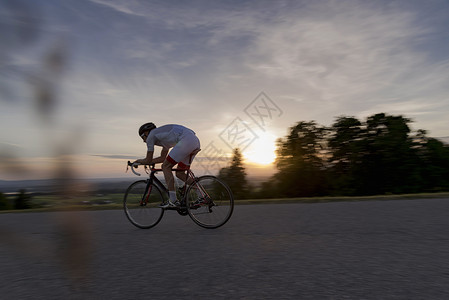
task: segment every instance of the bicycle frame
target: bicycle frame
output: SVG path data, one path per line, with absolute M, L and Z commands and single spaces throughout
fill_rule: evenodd
M 141 206 L 145 206 L 148 202 L 148 198 L 151 192 L 152 185 L 155 184 L 167 195 L 169 191 L 165 185 L 157 178 L 155 174 L 159 172 L 164 171 L 160 168 L 156 168 L 152 164 L 150 168 L 149 178 L 147 179 L 147 183 L 146 188 L 141 201 Z M 199 191 L 202 197 L 206 198 L 204 199 L 210 198 L 206 190 L 202 186 L 197 184 L 198 181 L 194 174 L 190 168 L 184 169 L 174 168 L 170 171 L 175 172 L 180 172 L 178 171 L 186 172 L 187 176 L 187 179 L 184 186 L 183 195 L 181 201 L 181 206 L 185 204 L 186 196 L 187 198 L 186 192 L 188 187 L 187 182 L 190 178 L 192 181 L 191 185 L 196 185 L 196 187 Z M 170 207 L 167 209 L 177 209 L 176 207 L 172 208 Z M 133 170 L 134 174 L 136 172 Z

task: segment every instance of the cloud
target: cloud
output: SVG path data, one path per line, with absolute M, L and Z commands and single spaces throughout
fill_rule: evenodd
M 141 13 L 140 14 L 138 10 L 133 10 L 130 6 L 131 1 L 121 2 L 97 0 L 90 0 L 91 2 L 108 7 L 116 11 L 126 14 L 137 16 L 146 16 L 146 14 L 145 13 Z
M 326 98 L 340 94 L 342 90 L 372 90 L 369 83 L 373 79 L 386 81 L 397 76 L 404 66 L 408 68 L 419 57 L 410 50 L 410 41 L 424 33 L 422 29 L 413 26 L 413 15 L 407 12 L 390 11 L 385 12 L 375 8 L 352 1 L 335 2 L 331 1 L 314 5 L 303 11 L 287 14 L 280 22 L 263 27 L 256 40 L 254 50 L 250 52 L 248 56 L 254 57 L 253 61 L 249 59 L 250 65 L 253 69 L 273 78 L 284 80 L 294 80 L 300 84 L 304 82 L 305 87 L 322 90 L 322 97 Z M 292 15 L 298 13 L 297 18 Z
M 434 63 L 421 46 L 426 43 L 426 35 L 434 30 L 419 22 L 420 12 L 373 4 L 361 1 L 320 1 L 292 10 L 283 12 L 279 19 L 268 22 L 255 18 L 246 19 L 246 23 L 255 22 L 247 28 L 253 29 L 251 45 L 241 50 L 243 54 L 237 55 L 238 60 L 228 70 L 233 73 L 223 80 L 236 79 L 227 86 L 237 86 L 249 82 L 263 85 L 269 83 L 270 89 L 302 101 L 302 108 L 308 110 L 309 116 L 316 117 L 324 112 L 329 116 L 349 112 L 356 113 L 378 107 L 403 113 L 416 112 L 432 114 L 442 106 L 441 99 L 447 98 L 448 86 L 447 60 Z M 227 24 L 231 27 L 240 26 L 238 22 Z M 413 105 L 425 100 L 425 105 Z M 231 32 L 238 32 L 237 28 L 232 28 Z
M 419 9 L 383 3 L 350 0 L 302 2 L 244 2 L 234 5 L 204 1 L 174 4 L 159 2 L 131 1 L 126 2 L 94 0 L 95 3 L 139 20 L 130 19 L 128 30 L 134 29 L 136 33 L 123 44 L 118 40 L 118 48 L 125 54 L 121 63 L 117 61 L 116 67 L 121 70 L 110 74 L 121 78 L 116 81 L 118 86 L 143 94 L 148 93 L 171 104 L 180 95 L 191 95 L 198 98 L 206 87 L 216 93 L 233 95 L 247 91 L 254 95 L 254 90 L 266 90 L 282 98 L 294 99 L 297 107 L 314 119 L 328 118 L 345 113 L 360 114 L 379 108 L 400 112 L 400 107 L 404 107 L 403 113 L 433 114 L 447 94 L 447 61 L 433 63 L 422 46 L 433 29 L 419 20 L 422 16 Z M 211 97 L 206 92 L 206 99 L 220 105 L 221 97 Z M 413 104 L 424 100 L 427 104 L 424 109 Z M 144 26 L 138 29 L 137 24 Z

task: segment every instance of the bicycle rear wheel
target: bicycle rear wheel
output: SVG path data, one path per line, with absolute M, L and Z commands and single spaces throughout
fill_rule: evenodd
M 202 227 L 211 229 L 219 227 L 223 225 L 228 221 L 232 214 L 234 206 L 234 199 L 231 191 L 227 184 L 214 176 L 206 175 L 198 178 L 197 181 L 188 188 L 187 193 L 186 203 L 188 214 L 195 223 Z
M 129 221 L 138 228 L 147 229 L 152 227 L 158 224 L 164 214 L 164 210 L 158 206 L 165 201 L 159 188 L 155 185 L 150 185 L 147 192 L 147 181 L 142 180 L 134 182 L 130 185 L 125 193 L 123 207 L 126 215 Z

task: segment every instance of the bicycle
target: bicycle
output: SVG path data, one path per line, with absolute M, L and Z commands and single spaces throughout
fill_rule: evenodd
M 153 163 L 148 170 L 146 165 L 144 166 L 145 172 L 149 175 L 148 179 L 134 182 L 127 189 L 124 196 L 123 208 L 128 219 L 135 226 L 142 229 L 148 229 L 157 225 L 161 220 L 164 214 L 165 210 L 176 210 L 180 215 L 184 216 L 189 215 L 192 220 L 201 227 L 212 229 L 217 228 L 225 224 L 230 218 L 233 212 L 234 204 L 234 200 L 232 192 L 226 183 L 216 177 L 211 175 L 207 175 L 196 177 L 189 167 L 186 169 L 175 168 L 171 171 L 185 171 L 192 182 L 190 185 L 185 184 L 183 188 L 179 188 L 177 192 L 179 194 L 180 206 L 163 208 L 161 206 L 168 201 L 168 190 L 165 186 L 155 175 L 163 170 L 160 168 L 156 168 Z M 135 171 L 135 167 L 141 164 L 134 164 L 128 161 L 127 168 L 131 167 L 132 172 L 138 176 L 142 175 Z

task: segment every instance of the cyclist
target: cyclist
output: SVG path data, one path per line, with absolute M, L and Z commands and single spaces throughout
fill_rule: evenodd
M 164 176 L 169 192 L 169 200 L 167 204 L 160 206 L 166 208 L 170 206 L 175 207 L 180 203 L 177 200 L 172 169 L 177 163 L 179 169 L 185 169 L 189 166 L 197 152 L 200 150 L 200 142 L 194 131 L 181 125 L 170 124 L 157 127 L 151 122 L 142 125 L 138 130 L 139 135 L 147 145 L 147 153 L 145 158 L 137 160 L 133 163 L 150 164 L 162 163 L 162 168 Z M 176 176 L 186 183 L 187 177 L 185 171 L 177 171 Z M 160 157 L 153 158 L 155 145 L 162 147 Z M 168 150 L 172 147 L 170 154 Z

